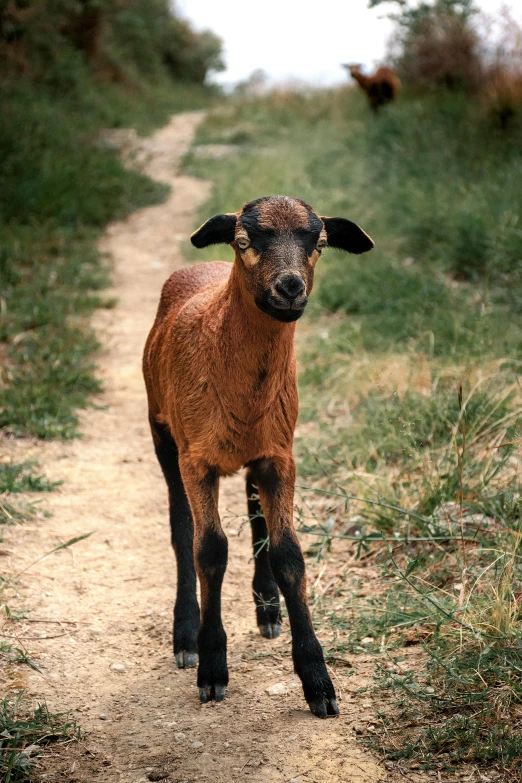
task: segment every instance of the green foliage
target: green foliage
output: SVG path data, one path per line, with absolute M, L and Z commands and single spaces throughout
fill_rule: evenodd
M 10 91 L 4 96 L 7 101 L 0 126 L 0 156 L 4 162 L 0 176 L 0 220 L 24 223 L 51 221 L 58 225 L 75 227 L 80 224 L 101 227 L 110 220 L 118 219 L 133 209 L 158 200 L 165 194 L 165 187 L 152 182 L 136 172 L 125 171 L 114 152 L 99 145 L 94 146 L 88 134 L 95 128 L 85 128 L 85 118 L 76 119 L 74 115 L 64 116 L 62 106 L 50 101 L 33 88 L 22 92 Z
M 29 492 L 48 492 L 53 491 L 60 482 L 52 482 L 43 477 L 34 474 L 33 469 L 37 467 L 37 463 L 31 460 L 27 460 L 21 463 L 8 462 L 4 463 L 0 463 L 0 493 L 8 492 L 12 493 Z
M 108 281 L 108 267 L 99 257 L 94 244 L 99 232 L 108 221 L 120 218 L 133 209 L 160 201 L 167 190 L 138 173 L 125 169 L 114 151 L 92 143 L 99 118 L 89 114 L 89 101 L 73 110 L 68 101 L 50 100 L 46 92 L 26 83 L 5 89 L 7 103 L 0 122 L 0 154 L 4 162 L 0 176 L 0 213 L 4 226 L 0 233 L 0 287 L 3 305 L 0 320 L 0 336 L 4 358 L 0 391 L 0 426 L 18 435 L 30 433 L 42 437 L 72 437 L 77 422 L 74 409 L 85 405 L 90 395 L 100 387 L 93 376 L 92 352 L 96 347 L 96 341 L 82 319 L 102 303 L 99 292 Z
M 185 85 L 174 81 L 163 63 L 159 38 L 163 40 L 172 17 L 165 2 L 142 3 L 51 0 L 39 4 L 28 0 L 28 9 L 12 3 L 0 6 L 0 54 L 6 56 L 7 67 L 0 85 L 0 96 L 3 108 L 0 119 L 0 337 L 0 428 L 16 435 L 69 438 L 76 434 L 77 411 L 99 390 L 92 355 L 98 344 L 85 319 L 98 306 L 112 306 L 100 293 L 109 280 L 109 267 L 96 250 L 96 240 L 107 222 L 120 219 L 133 210 L 162 201 L 168 188 L 122 165 L 117 152 L 104 146 L 98 138 L 102 127 L 131 125 L 146 133 L 175 110 L 198 107 L 210 99 L 210 92 L 187 77 Z M 114 64 L 113 85 L 103 79 Z M 82 37 L 88 26 L 96 40 Z M 16 73 L 24 59 L 24 76 Z M 188 54 L 200 60 L 192 48 Z
M 18 524 L 33 518 L 37 515 L 37 503 L 10 497 L 11 493 L 40 492 L 51 492 L 62 482 L 51 482 L 42 476 L 35 474 L 34 470 L 37 466 L 36 461 L 28 460 L 21 463 L 10 462 L 0 463 L 0 524 Z
M 374 7 L 390 1 L 399 8 L 397 12 L 387 15 L 396 23 L 395 48 L 398 52 L 395 61 L 402 78 L 408 85 L 423 91 L 443 88 L 454 90 L 476 91 L 481 88 L 485 70 L 480 39 L 472 23 L 473 17 L 479 10 L 474 0 L 435 0 L 431 3 L 423 1 L 412 4 L 407 0 L 370 0 L 369 7 Z
M 164 61 L 174 78 L 184 81 L 199 83 L 203 83 L 208 72 L 218 72 L 226 69 L 222 57 L 222 44 L 220 39 L 209 30 L 195 33 L 186 21 L 174 17 L 169 20 L 167 30 L 167 37 L 163 54 Z
M 369 0 L 368 7 L 371 8 L 381 5 L 384 3 L 398 5 L 399 9 L 397 13 L 390 14 L 390 17 L 409 29 L 417 29 L 425 20 L 430 18 L 435 15 L 450 14 L 460 17 L 467 20 L 479 11 L 474 0 L 435 0 L 431 3 L 422 1 L 413 5 L 407 0 Z
M 93 229 L 77 233 L 42 222 L 31 225 L 12 223 L 3 232 L 2 262 L 0 268 L 3 309 L 0 327 L 1 350 L 4 356 L 0 389 L 0 426 L 17 435 L 30 433 L 42 437 L 70 437 L 75 433 L 76 419 L 74 408 L 85 406 L 90 395 L 100 387 L 93 375 L 92 352 L 98 343 L 81 319 L 102 302 L 92 291 L 100 288 L 107 279 L 106 269 L 101 265 L 92 243 L 95 236 Z
M 80 732 L 75 721 L 65 714 L 50 713 L 45 703 L 33 708 L 26 706 L 20 695 L 13 699 L 5 698 L 0 702 L 0 772 L 5 783 L 20 783 L 27 780 L 44 748 L 52 743 L 69 741 L 80 738 Z
M 224 69 L 221 40 L 209 31 L 197 32 L 185 21 L 176 16 L 166 0 L 25 0 L 12 3 L 3 2 L 0 6 L 0 52 L 12 73 L 22 70 L 57 93 L 63 91 L 81 93 L 90 71 L 109 82 L 119 82 L 137 89 L 145 84 L 170 79 L 202 85 L 208 73 Z
M 0 525 L 16 525 L 35 518 L 37 514 L 36 504 L 23 501 L 10 502 L 4 495 L 0 495 Z

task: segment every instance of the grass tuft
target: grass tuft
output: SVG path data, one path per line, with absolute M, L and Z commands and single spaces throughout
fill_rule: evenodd
M 19 524 L 36 516 L 38 512 L 38 502 L 15 499 L 11 499 L 11 494 L 30 492 L 51 492 L 62 482 L 53 482 L 40 475 L 35 474 L 34 470 L 39 464 L 33 460 L 27 460 L 21 463 L 15 463 L 11 461 L 0 463 L 0 524 Z
M 23 693 L 14 698 L 4 698 L 0 703 L 0 772 L 5 783 L 20 783 L 28 779 L 45 747 L 56 742 L 68 742 L 80 739 L 80 731 L 73 719 L 63 713 L 51 713 L 44 702 L 33 709 L 26 705 L 23 700 Z

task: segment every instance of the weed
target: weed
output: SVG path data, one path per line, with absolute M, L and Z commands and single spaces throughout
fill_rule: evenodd
M 38 465 L 34 460 L 27 460 L 21 463 L 8 462 L 4 463 L 0 463 L 0 493 L 9 492 L 13 493 L 28 492 L 49 492 L 54 490 L 61 482 L 52 482 L 41 476 L 35 475 L 32 470 Z
M 0 524 L 18 524 L 36 516 L 38 508 L 37 502 L 17 499 L 11 499 L 10 495 L 14 493 L 35 492 L 51 492 L 62 482 L 51 482 L 44 477 L 35 474 L 34 469 L 38 466 L 34 460 L 27 460 L 21 463 L 8 462 L 0 463 Z
M 18 500 L 14 503 L 7 500 L 5 495 L 0 495 L 0 524 L 8 524 L 15 525 L 34 518 L 37 513 L 37 509 L 36 504 Z
M 80 731 L 73 719 L 62 713 L 50 713 L 45 703 L 33 708 L 26 706 L 23 700 L 23 693 L 12 699 L 6 697 L 0 703 L 0 769 L 4 783 L 18 783 L 28 779 L 38 757 L 49 744 L 57 742 L 68 742 L 80 739 Z

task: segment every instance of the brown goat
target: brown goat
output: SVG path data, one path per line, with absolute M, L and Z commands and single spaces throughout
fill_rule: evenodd
M 372 76 L 365 76 L 360 70 L 360 66 L 353 64 L 345 64 L 343 67 L 349 70 L 350 74 L 367 94 L 372 110 L 377 111 L 383 105 L 395 99 L 400 86 L 400 81 L 396 73 L 392 68 L 386 67 L 379 67 Z
M 335 692 L 325 666 L 322 650 L 314 632 L 307 603 L 304 561 L 293 524 L 294 462 L 291 447 L 298 410 L 294 348 L 295 321 L 302 315 L 312 288 L 315 264 L 327 244 L 357 254 L 371 250 L 373 242 L 357 225 L 343 218 L 321 218 L 303 201 L 276 195 L 250 202 L 238 213 L 213 216 L 192 235 L 192 243 L 199 248 L 218 243 L 230 243 L 235 253 L 234 263 L 212 262 L 178 270 L 165 282 L 155 322 L 145 346 L 144 371 L 149 403 L 149 417 L 156 453 L 169 488 L 171 533 L 178 566 L 177 596 L 174 612 L 174 652 L 178 667 L 196 666 L 199 653 L 198 684 L 200 701 L 223 700 L 228 682 L 225 633 L 221 619 L 221 587 L 227 563 L 227 542 L 218 514 L 218 478 L 247 467 L 247 495 L 255 555 L 254 594 L 258 624 L 263 637 L 276 638 L 282 629 L 278 586 L 285 598 L 293 639 L 293 661 L 311 711 L 320 718 L 338 714 Z M 196 569 L 201 587 L 201 620 L 196 594 Z

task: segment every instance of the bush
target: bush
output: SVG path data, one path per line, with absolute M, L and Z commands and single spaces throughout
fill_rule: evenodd
M 489 59 L 488 72 L 484 92 L 484 103 L 489 114 L 494 117 L 503 129 L 507 128 L 520 113 L 522 108 L 522 29 L 513 18 L 508 9 L 504 8 L 501 13 L 501 32 L 499 41 Z
M 142 82 L 168 78 L 202 84 L 210 71 L 223 69 L 221 40 L 210 31 L 196 32 L 188 22 L 177 17 L 166 0 L 17 0 L 4 2 L 0 2 L 0 53 L 12 73 L 23 72 L 35 79 L 55 86 L 57 90 L 72 89 L 84 82 L 86 65 L 107 81 L 121 82 L 131 87 L 137 87 Z
M 400 9 L 399 13 L 390 15 L 398 24 L 396 44 L 399 49 L 397 67 L 405 83 L 420 90 L 444 87 L 451 90 L 460 89 L 468 91 L 476 91 L 483 81 L 483 66 L 480 37 L 472 24 L 472 18 L 478 11 L 473 0 L 437 0 L 431 5 L 424 1 L 414 8 L 402 0 L 396 0 Z M 370 0 L 370 8 L 377 5 L 388 0 Z
M 483 81 L 483 68 L 480 53 L 480 39 L 475 30 L 471 27 L 467 18 L 455 13 L 442 13 L 435 8 L 433 13 L 425 17 L 415 30 L 410 31 L 404 43 L 404 49 L 398 63 L 398 68 L 404 81 L 416 89 L 423 90 L 439 87 L 444 87 L 451 90 L 460 89 L 475 93 Z

